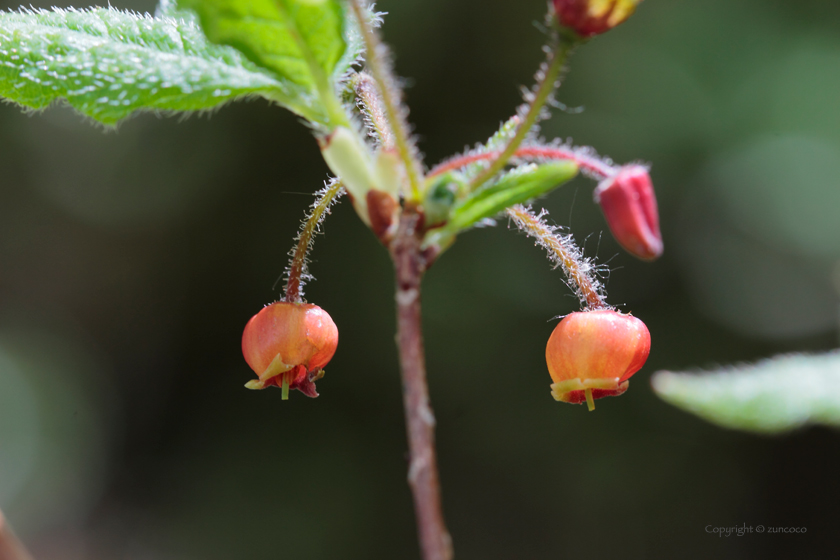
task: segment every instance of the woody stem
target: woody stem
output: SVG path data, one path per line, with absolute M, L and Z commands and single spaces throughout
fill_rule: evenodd
M 408 478 L 414 500 L 416 519 L 423 560 L 451 560 L 453 554 L 451 540 L 443 518 L 434 436 L 435 419 L 430 405 L 426 374 L 422 330 L 420 296 L 421 279 L 427 264 L 421 249 L 421 233 L 419 229 L 421 217 L 413 206 L 409 205 L 403 211 L 396 236 L 390 246 L 396 272 L 396 294 L 398 333 L 397 337 L 404 393 L 404 403 L 410 453 L 410 464 Z

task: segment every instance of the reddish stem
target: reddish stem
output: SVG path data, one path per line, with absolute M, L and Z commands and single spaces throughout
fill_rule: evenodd
M 451 560 L 453 554 L 451 540 L 444 522 L 436 457 L 434 433 L 435 420 L 430 406 L 426 375 L 421 317 L 420 288 L 422 276 L 427 264 L 421 251 L 420 216 L 412 206 L 408 206 L 402 213 L 398 231 L 391 245 L 392 256 L 396 270 L 397 290 L 396 294 L 398 329 L 397 341 L 400 357 L 404 394 L 404 403 L 410 452 L 409 483 L 412 489 L 421 548 L 424 560 Z
M 518 159 L 559 160 L 570 160 L 575 162 L 580 168 L 589 172 L 600 180 L 614 175 L 618 172 L 618 168 L 601 160 L 596 157 L 580 153 L 573 148 L 563 147 L 544 147 L 538 146 L 521 148 L 514 153 L 513 158 Z M 488 161 L 495 160 L 501 153 L 497 151 L 459 156 L 437 165 L 429 172 L 428 177 L 433 177 L 449 171 L 455 170 L 480 161 Z

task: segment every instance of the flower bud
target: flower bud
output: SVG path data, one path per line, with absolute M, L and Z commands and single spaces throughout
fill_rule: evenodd
M 663 253 L 663 244 L 660 230 L 657 203 L 651 180 L 647 168 L 640 165 L 630 165 L 624 167 L 614 176 L 603 181 L 594 192 L 594 198 L 601 206 L 613 236 L 628 252 L 643 260 L 654 260 Z
M 575 312 L 565 317 L 554 330 L 547 344 L 546 357 L 549 372 L 554 382 L 551 387 L 553 397 L 558 401 L 579 404 L 586 400 L 590 411 L 594 409 L 594 399 L 619 395 L 625 392 L 629 384 L 628 379 L 644 365 L 650 350 L 650 334 L 644 323 L 635 317 L 607 309 L 593 311 Z
M 632 15 L 641 0 L 554 0 L 554 8 L 560 24 L 573 30 L 580 36 L 589 37 L 603 33 L 622 23 Z
M 261 389 L 274 385 L 283 389 L 283 400 L 287 400 L 289 389 L 296 389 L 311 397 L 317 397 L 314 382 L 323 376 L 322 368 L 328 363 L 336 351 L 338 340 L 338 330 L 330 316 L 317 305 L 282 302 L 275 302 L 265 307 L 248 322 L 243 333 L 242 348 L 246 362 L 259 376 L 258 380 L 249 381 L 245 386 L 250 389 Z

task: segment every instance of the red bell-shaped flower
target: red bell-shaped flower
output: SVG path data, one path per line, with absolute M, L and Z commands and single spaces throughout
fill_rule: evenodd
M 547 344 L 546 357 L 549 372 L 554 382 L 551 387 L 553 397 L 559 401 L 578 404 L 586 401 L 590 410 L 594 410 L 594 399 L 619 395 L 625 392 L 629 384 L 628 379 L 644 365 L 650 352 L 650 334 L 644 323 L 635 317 L 606 309 L 592 311 L 576 312 L 565 317 L 554 330 Z
M 642 260 L 652 260 L 657 258 L 663 253 L 663 244 L 660 229 L 657 203 L 652 183 L 647 168 L 641 165 L 629 165 L 624 167 L 614 176 L 603 181 L 594 192 L 595 201 L 599 203 L 603 211 L 610 229 L 616 240 L 629 252 Z
M 318 306 L 311 304 L 276 302 L 265 307 L 248 322 L 243 333 L 242 348 L 246 362 L 259 376 L 258 380 L 249 381 L 245 386 L 250 389 L 261 389 L 274 385 L 283 389 L 283 400 L 287 399 L 289 389 L 296 389 L 311 397 L 317 397 L 314 382 L 324 375 L 322 369 L 330 360 L 336 351 L 338 340 L 338 330 L 330 316 Z
M 603 33 L 622 23 L 632 15 L 641 0 L 554 0 L 554 7 L 560 24 L 573 30 L 578 34 L 584 37 L 589 37 Z

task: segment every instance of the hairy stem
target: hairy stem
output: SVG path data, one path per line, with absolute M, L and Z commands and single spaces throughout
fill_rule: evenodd
M 32 557 L 23 545 L 17 538 L 7 523 L 1 511 L 0 512 L 0 560 L 32 560 Z
M 515 133 L 506 146 L 495 158 L 488 167 L 473 180 L 470 185 L 471 190 L 475 190 L 492 178 L 505 167 L 530 132 L 533 127 L 540 119 L 544 107 L 557 87 L 557 83 L 565 61 L 577 42 L 564 35 L 555 42 L 555 44 L 549 53 L 545 68 L 540 71 L 539 78 L 536 88 L 531 94 L 524 116 L 518 126 Z
M 384 105 L 375 82 L 367 72 L 361 72 L 353 76 L 352 83 L 357 101 L 357 105 L 362 113 L 370 135 L 386 150 L 392 150 L 395 146 L 394 134 L 388 121 Z
M 361 4 L 362 0 L 351 0 L 349 1 L 360 27 L 367 54 L 366 66 L 370 71 L 375 81 L 386 117 L 392 131 L 395 144 L 404 166 L 411 190 L 411 198 L 416 201 L 420 199 L 421 187 L 423 180 L 419 162 L 417 160 L 414 147 L 410 140 L 407 124 L 404 117 L 404 111 L 400 104 L 400 94 L 395 89 L 395 81 L 390 74 L 388 64 L 383 55 L 384 46 L 380 43 L 378 37 L 368 22 Z
M 397 339 L 401 365 L 406 419 L 410 453 L 410 464 L 408 478 L 413 494 L 420 544 L 424 560 L 450 560 L 453 554 L 451 540 L 443 518 L 434 436 L 435 420 L 430 406 L 426 375 L 421 319 L 420 291 L 422 275 L 427 265 L 421 251 L 421 240 L 418 228 L 421 217 L 411 205 L 402 214 L 397 234 L 390 247 L 396 270 L 396 293 L 398 332 Z
M 574 161 L 584 171 L 598 180 L 602 180 L 616 174 L 620 168 L 599 158 L 570 147 L 536 146 L 531 146 L 517 149 L 511 158 L 522 160 L 567 160 Z M 498 158 L 501 152 L 490 151 L 457 156 L 434 167 L 428 174 L 430 178 L 453 170 L 462 168 L 474 163 Z
M 292 258 L 287 273 L 284 301 L 292 303 L 301 303 L 303 296 L 302 289 L 305 279 L 309 278 L 308 269 L 308 253 L 311 248 L 315 235 L 319 232 L 321 223 L 330 210 L 332 204 L 345 192 L 342 184 L 339 180 L 334 180 L 318 193 L 318 197 L 312 205 L 312 211 L 304 221 L 297 238 L 297 243 L 291 254 Z
M 506 211 L 520 230 L 532 237 L 549 252 L 549 256 L 563 269 L 571 284 L 584 306 L 591 310 L 609 308 L 602 295 L 601 284 L 591 273 L 593 269 L 591 262 L 583 257 L 580 250 L 572 242 L 571 236 L 558 234 L 558 228 L 548 225 L 542 218 L 521 205 L 515 205 Z

